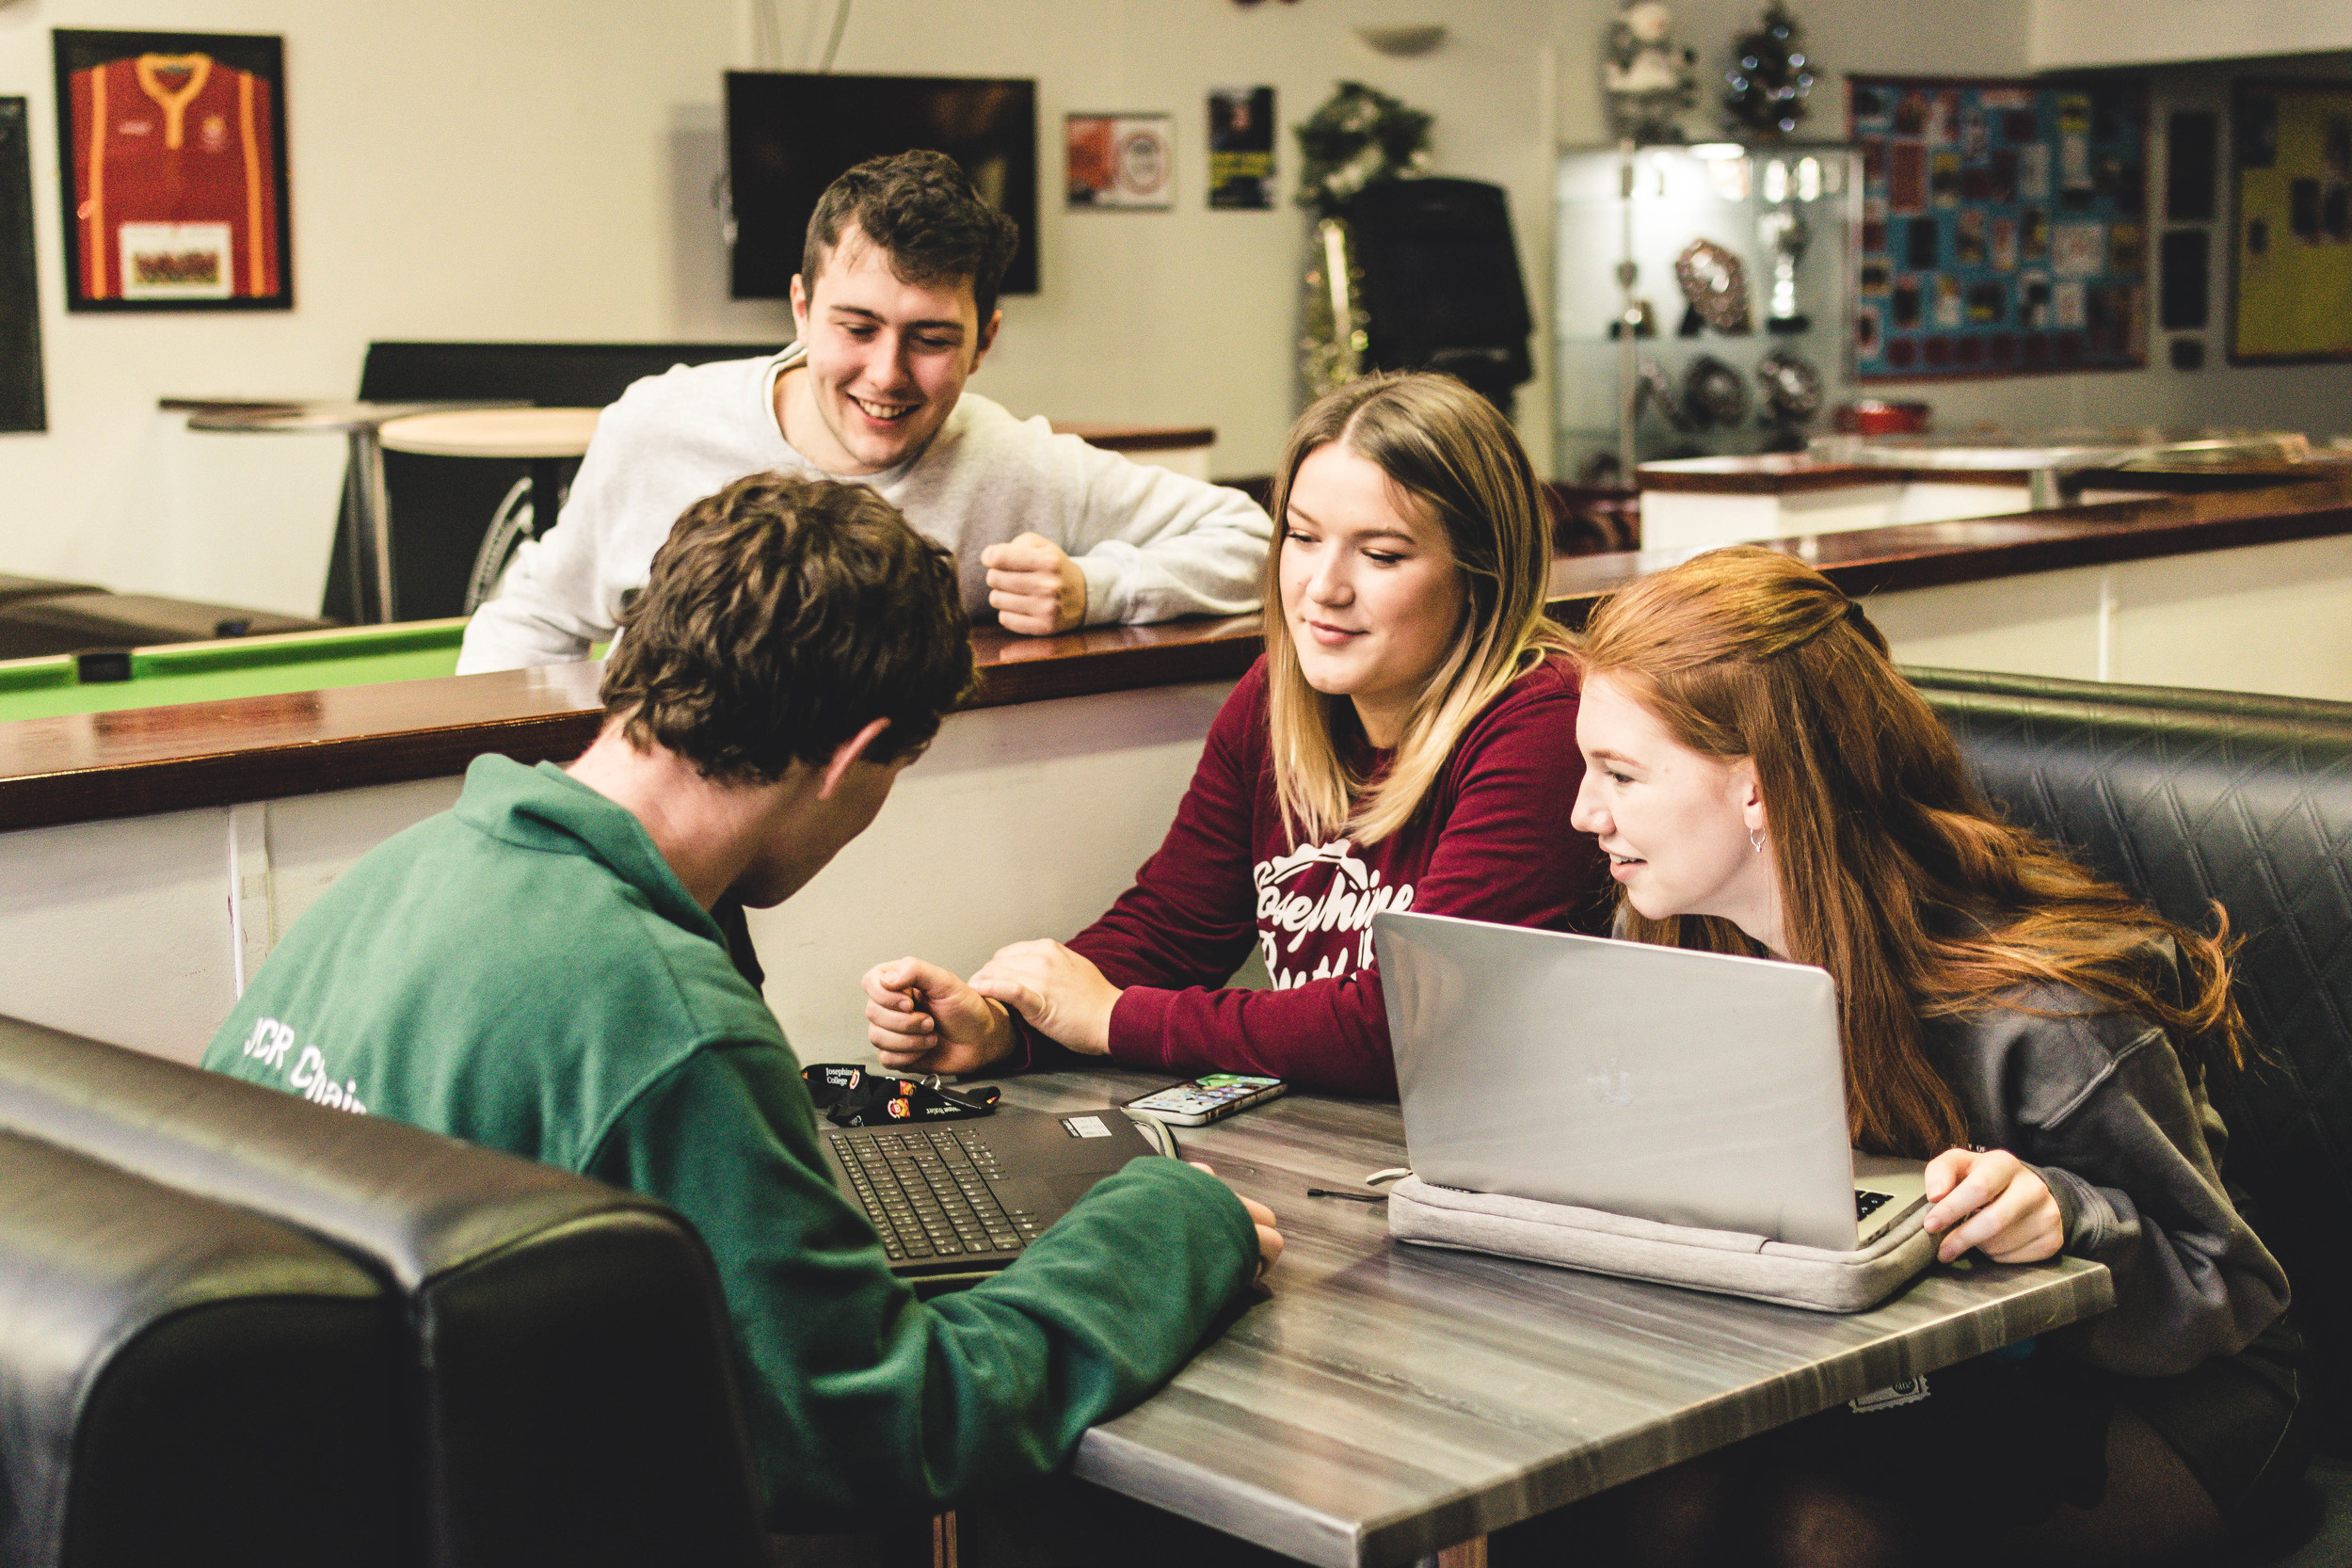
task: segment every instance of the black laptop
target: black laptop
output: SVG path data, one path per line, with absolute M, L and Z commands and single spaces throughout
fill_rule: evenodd
M 1006 1108 L 980 1119 L 843 1128 L 820 1123 L 819 1130 L 837 1185 L 873 1223 L 893 1272 L 926 1294 L 965 1288 L 1004 1268 L 1101 1179 L 1139 1157 L 1176 1153 L 1166 1128 L 1110 1108 L 1047 1113 Z

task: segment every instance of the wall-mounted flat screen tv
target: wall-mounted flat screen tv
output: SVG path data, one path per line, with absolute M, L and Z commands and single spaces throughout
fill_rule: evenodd
M 1034 80 L 728 72 L 726 77 L 728 172 L 735 226 L 730 290 L 734 298 L 788 298 L 790 280 L 799 269 L 808 221 L 823 190 L 842 172 L 868 158 L 920 149 L 945 152 L 968 172 L 984 197 L 1016 220 L 1021 236 L 1002 286 L 1005 294 L 1037 293 L 1037 143 Z

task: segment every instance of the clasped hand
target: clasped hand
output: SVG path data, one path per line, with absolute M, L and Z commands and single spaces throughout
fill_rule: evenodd
M 981 552 L 991 604 L 1004 629 L 1025 635 L 1046 635 L 1076 628 L 1084 620 L 1088 588 L 1081 568 L 1061 547 L 1043 536 L 1030 531 L 1007 542 L 987 546 Z
M 1974 1247 L 1997 1263 L 2024 1263 L 2055 1256 L 2065 1243 L 2063 1221 L 2057 1203 L 2041 1176 L 2006 1150 L 1975 1151 L 1955 1147 L 1937 1157 L 1926 1169 L 1926 1187 L 1930 1205 L 1922 1223 L 1928 1233 L 1944 1233 L 1938 1251 L 1939 1261 L 1951 1262 Z
M 1121 993 L 1092 962 L 1055 940 L 1022 941 L 1000 949 L 969 981 L 913 956 L 876 966 L 863 977 L 870 1038 L 886 1067 L 899 1071 L 956 1074 L 979 1070 L 1009 1054 L 1016 1042 L 1011 1015 L 1017 1011 L 1033 1028 L 1070 1049 L 1093 1055 L 1108 1054 L 1111 1014 Z

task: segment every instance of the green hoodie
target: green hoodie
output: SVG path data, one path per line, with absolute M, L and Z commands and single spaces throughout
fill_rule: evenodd
M 384 1115 L 633 1189 L 676 1208 L 713 1252 L 740 1348 L 755 1455 L 777 1528 L 839 1527 L 861 1510 L 929 1507 L 1061 1464 L 1086 1427 L 1136 1401 L 1178 1368 L 1256 1265 L 1255 1227 L 1224 1184 L 1176 1160 L 1144 1159 L 1107 1180 L 998 1278 L 925 1304 L 889 1274 L 872 1228 L 832 1186 L 797 1063 L 770 1011 L 728 962 L 716 923 L 688 894 L 633 815 L 555 768 L 487 756 L 473 761 L 456 808 L 392 838 L 344 874 L 275 950 L 207 1049 L 205 1066 L 358 1113 Z

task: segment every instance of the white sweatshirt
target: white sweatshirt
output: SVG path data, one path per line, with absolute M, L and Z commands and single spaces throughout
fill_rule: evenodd
M 1051 431 L 1044 417 L 1019 421 L 991 400 L 965 392 L 928 448 L 911 463 L 861 478 L 955 555 L 966 610 L 978 621 L 991 618 L 981 550 L 1033 530 L 1075 557 L 1087 582 L 1087 623 L 1140 623 L 1195 614 L 1238 615 L 1258 606 L 1257 584 L 1272 524 L 1243 494 L 1132 461 Z M 459 674 L 584 659 L 591 644 L 613 636 L 624 595 L 646 584 L 652 556 L 688 505 L 751 473 L 772 471 L 823 476 L 783 438 L 774 408 L 774 382 L 802 356 L 797 344 L 771 357 L 684 366 L 634 382 L 602 415 L 555 527 L 520 548 L 497 597 L 478 609 L 465 633 Z

